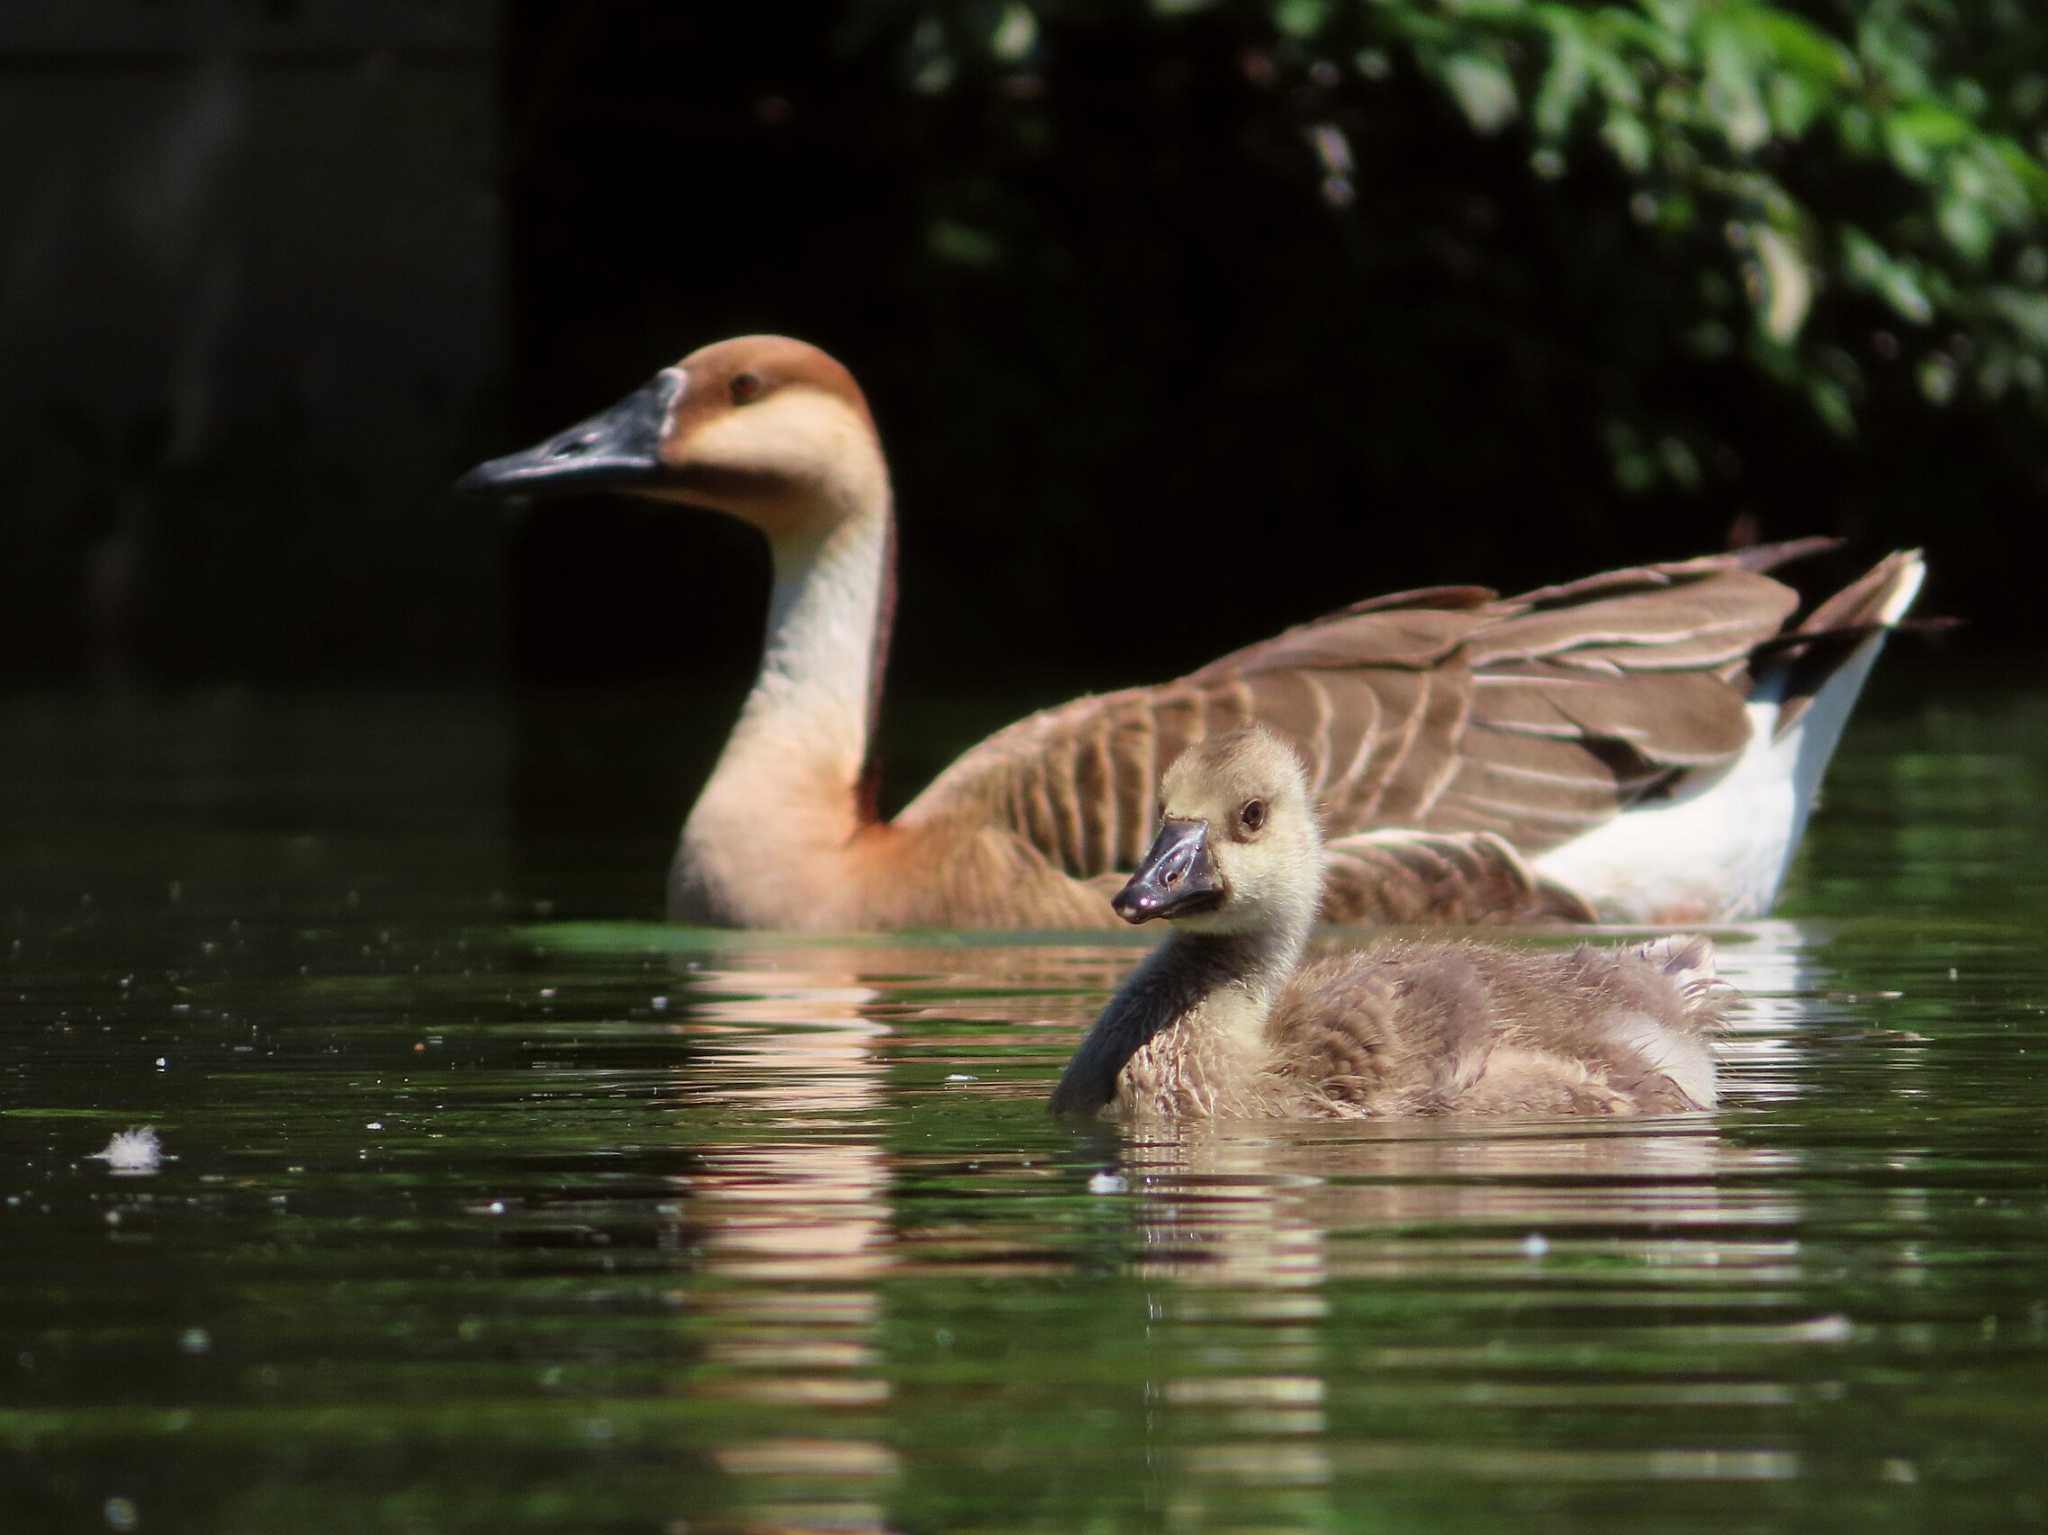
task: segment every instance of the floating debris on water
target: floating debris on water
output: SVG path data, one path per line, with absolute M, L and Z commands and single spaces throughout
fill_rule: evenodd
M 102 1151 L 88 1155 L 87 1160 L 104 1160 L 111 1171 L 124 1174 L 147 1174 L 157 1172 L 164 1157 L 160 1140 L 153 1128 L 145 1126 L 115 1133 Z
M 1090 1178 L 1088 1186 L 1090 1193 L 1100 1195 L 1126 1192 L 1128 1188 L 1127 1178 L 1119 1174 L 1105 1171 L 1096 1173 Z

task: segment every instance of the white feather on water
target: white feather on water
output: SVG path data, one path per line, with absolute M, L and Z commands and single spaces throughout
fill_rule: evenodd
M 86 1160 L 103 1160 L 111 1172 L 127 1175 L 155 1174 L 165 1158 L 160 1139 L 153 1128 L 145 1126 L 115 1133 L 102 1151 L 90 1154 Z

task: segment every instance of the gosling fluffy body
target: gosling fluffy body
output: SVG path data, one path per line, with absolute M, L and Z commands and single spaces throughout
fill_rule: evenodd
M 1620 949 L 1521 950 L 1461 941 L 1399 940 L 1305 964 L 1301 958 L 1322 897 L 1322 847 L 1304 770 L 1290 747 L 1256 726 L 1198 743 L 1173 762 L 1162 783 L 1160 837 L 1114 905 L 1131 922 L 1166 917 L 1174 930 L 1120 988 L 1067 1067 L 1051 1099 L 1053 1112 L 1091 1114 L 1112 1106 L 1121 1117 L 1382 1117 L 1455 1113 L 1553 1115 L 1657 1113 L 1712 1108 L 1717 1096 L 1712 1044 L 1734 992 L 1715 978 L 1711 943 L 1703 937 L 1677 937 Z

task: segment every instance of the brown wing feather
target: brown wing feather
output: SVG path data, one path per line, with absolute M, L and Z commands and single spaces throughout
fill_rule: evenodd
M 1785 664 L 1784 700 L 1775 729 L 1781 738 L 1794 727 L 1844 656 L 1886 623 L 1885 615 L 1902 585 L 1915 577 L 1919 567 L 1919 551 L 1897 551 L 1820 605 L 1801 622 L 1774 656 Z
M 1513 847 L 1498 836 L 1386 831 L 1338 840 L 1326 848 L 1324 911 L 1326 920 L 1391 925 L 1530 921 L 1534 920 L 1591 921 L 1595 913 L 1578 895 L 1536 877 Z
M 1008 825 L 1066 873 L 1087 880 L 1133 867 L 1154 830 L 1158 775 L 1192 741 L 1258 719 L 1286 736 L 1302 754 L 1333 840 L 1384 827 L 1431 834 L 1393 852 L 1382 846 L 1332 859 L 1331 915 L 1449 914 L 1569 906 L 1577 901 L 1536 887 L 1519 861 L 1598 824 L 1686 772 L 1728 761 L 1747 741 L 1748 658 L 1784 631 L 1797 595 L 1763 571 L 1832 545 L 1808 540 L 1738 553 L 1616 571 L 1503 599 L 1480 587 L 1433 588 L 1363 602 L 1232 653 L 1173 683 L 1082 698 L 1026 718 L 962 755 L 902 815 L 908 826 L 959 818 Z
M 1580 608 L 1543 611 L 1491 628 L 1467 646 L 1466 659 L 1475 668 L 1537 658 L 1554 658 L 1584 671 L 1617 675 L 1632 671 L 1697 671 L 1741 661 L 1755 645 L 1760 633 L 1774 633 L 1796 605 L 1796 595 L 1768 577 L 1733 573 L 1709 578 L 1693 591 L 1639 594 L 1589 603 Z

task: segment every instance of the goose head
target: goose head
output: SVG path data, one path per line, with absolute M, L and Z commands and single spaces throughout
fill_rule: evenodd
M 1161 823 L 1155 841 L 1128 883 L 1111 902 L 1115 911 L 1133 925 L 1161 917 L 1184 929 L 1215 933 L 1241 933 L 1269 930 L 1304 934 L 1315 920 L 1323 880 L 1321 841 L 1305 771 L 1292 749 L 1270 731 L 1253 726 L 1199 742 L 1182 753 L 1167 770 L 1160 789 Z
M 863 508 L 887 503 L 887 474 L 877 433 L 864 396 L 849 371 L 821 349 L 785 336 L 747 336 L 715 343 L 686 356 L 615 405 L 527 449 L 481 464 L 461 478 L 458 490 L 511 498 L 611 491 L 723 512 L 757 526 L 773 540 L 819 533 Z

